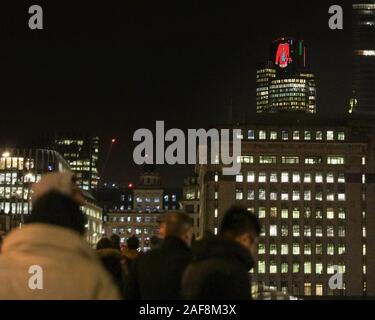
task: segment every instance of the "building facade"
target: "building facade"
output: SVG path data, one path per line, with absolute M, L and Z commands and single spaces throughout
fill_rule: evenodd
M 99 137 L 86 134 L 60 133 L 62 134 L 43 134 L 24 138 L 18 142 L 19 146 L 30 148 L 44 148 L 57 151 L 69 164 L 77 179 L 77 185 L 82 189 L 86 191 L 93 191 L 97 190 L 99 182 L 98 164 L 99 150 Z
M 353 55 L 353 97 L 350 104 L 350 112 L 370 114 L 375 114 L 375 29 L 375 0 L 367 0 L 365 1 L 357 1 L 357 3 L 353 4 L 353 32 L 354 36 Z
M 372 214 L 375 210 L 375 121 L 347 121 L 334 125 L 325 125 L 309 120 L 294 122 L 286 120 L 284 124 L 274 121 L 245 126 L 241 128 L 243 137 L 241 156 L 237 159 L 241 164 L 241 173 L 236 176 L 223 176 L 221 164 L 197 166 L 200 189 L 200 214 L 203 219 L 201 228 L 217 234 L 223 214 L 231 205 L 242 205 L 259 216 L 263 228 L 258 248 L 256 267 L 252 270 L 254 281 L 297 296 L 375 296 L 375 277 L 370 271 L 375 269 L 375 218 Z M 335 274 L 342 275 L 343 285 L 336 289 L 329 287 L 329 279 Z
M 307 49 L 304 41 L 291 38 L 281 38 L 276 40 L 271 44 L 269 61 L 264 65 L 259 66 L 257 70 L 256 89 L 256 109 L 257 113 L 274 113 L 287 112 L 316 113 L 316 91 L 315 78 L 314 74 L 307 69 L 306 58 L 306 53 Z

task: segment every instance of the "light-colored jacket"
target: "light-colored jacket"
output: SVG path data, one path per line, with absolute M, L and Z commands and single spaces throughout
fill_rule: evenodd
M 119 299 L 118 289 L 113 283 L 110 277 L 105 271 L 95 253 L 78 233 L 61 227 L 38 223 L 27 225 L 21 229 L 14 230 L 5 238 L 0 256 L 0 300 L 7 299 L 51 299 L 55 300 L 66 299 L 78 300 L 99 299 Z

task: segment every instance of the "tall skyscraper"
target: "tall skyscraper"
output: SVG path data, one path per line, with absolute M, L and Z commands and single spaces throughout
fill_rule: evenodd
M 353 4 L 353 32 L 354 36 L 353 61 L 354 68 L 353 73 L 353 96 L 350 102 L 350 112 L 370 114 L 375 114 L 375 0 L 365 0 L 364 3 L 359 3 Z
M 296 40 L 292 38 L 281 38 L 276 40 L 271 44 L 269 61 L 264 65 L 260 66 L 257 71 L 257 78 L 256 109 L 258 113 L 296 112 L 309 113 L 316 113 L 316 90 L 314 74 L 307 69 L 306 62 L 306 43 L 302 40 Z

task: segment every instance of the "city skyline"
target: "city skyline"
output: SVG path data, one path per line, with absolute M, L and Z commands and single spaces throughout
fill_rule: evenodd
M 204 127 L 227 122 L 230 104 L 233 109 L 233 120 L 251 119 L 255 111 L 255 83 L 256 65 L 263 61 L 268 52 L 268 45 L 272 40 L 281 36 L 291 36 L 304 39 L 309 43 L 309 63 L 314 69 L 318 89 L 317 106 L 320 117 L 346 113 L 351 92 L 351 48 L 347 40 L 351 35 L 351 1 L 336 1 L 344 10 L 344 30 L 333 31 L 328 28 L 328 3 L 307 3 L 303 1 L 291 1 L 281 6 L 256 7 L 248 3 L 222 7 L 218 5 L 212 12 L 212 5 L 203 4 L 187 6 L 183 11 L 177 6 L 169 3 L 153 5 L 139 4 L 116 6 L 110 1 L 103 10 L 104 14 L 113 16 L 111 23 L 98 27 L 94 23 L 94 17 L 100 8 L 93 4 L 90 9 L 75 4 L 75 12 L 69 12 L 69 3 L 64 7 L 46 9 L 50 16 L 42 33 L 34 35 L 18 26 L 18 20 L 10 21 L 12 31 L 3 38 L 7 45 L 0 55 L 3 71 L 0 76 L 3 104 L 9 108 L 9 117 L 17 117 L 17 128 L 10 121 L 1 128 L 2 144 L 12 144 L 16 134 L 27 134 L 32 130 L 73 130 L 84 124 L 85 129 L 102 137 L 104 156 L 110 139 L 114 136 L 118 138 L 118 145 L 113 149 L 107 172 L 109 181 L 125 184 L 136 179 L 140 169 L 132 163 L 132 134 L 138 127 L 152 128 L 156 120 L 165 120 L 167 125 L 184 129 Z M 177 185 L 189 171 L 190 167 L 178 166 L 171 169 L 176 173 L 171 176 L 165 174 L 168 184 Z M 60 110 L 60 121 L 54 121 L 54 110 Z M 154 18 L 153 13 L 164 13 L 167 19 Z M 13 13 L 23 8 L 19 4 L 10 7 Z M 70 24 L 64 24 L 61 17 L 70 17 Z M 27 114 L 34 114 L 34 121 L 29 121 Z M 172 168 L 166 167 L 159 170 L 166 173 Z M 137 111 L 143 109 L 142 117 L 137 117 Z M 17 88 L 22 88 L 22 95 L 16 93 Z M 44 45 L 47 39 L 50 44 L 49 48 Z M 115 15 L 114 11 L 121 11 L 121 15 Z M 26 116 L 18 116 L 19 110 Z M 43 86 L 43 96 L 39 88 Z M 335 92 L 345 92 L 338 96 Z M 122 172 L 121 177 L 116 174 Z

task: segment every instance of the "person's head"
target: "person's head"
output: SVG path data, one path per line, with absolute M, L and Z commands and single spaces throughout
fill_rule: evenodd
M 187 213 L 181 212 L 172 212 L 166 214 L 164 219 L 165 223 L 165 237 L 176 237 L 184 241 L 188 245 L 190 246 L 192 241 L 192 223 L 191 219 Z
M 254 256 L 257 246 L 258 238 L 260 234 L 261 230 L 261 225 L 259 220 L 253 213 L 242 207 L 231 207 L 225 214 L 223 218 L 221 223 L 220 234 L 223 238 L 237 242 L 245 248 Z
M 116 234 L 112 234 L 110 238 L 110 240 L 112 244 L 112 248 L 120 250 L 120 237 Z
M 34 184 L 32 188 L 32 208 L 31 213 L 27 218 L 25 223 L 43 223 L 63 227 L 77 232 L 83 236 L 85 230 L 86 218 L 84 214 L 80 209 L 80 205 L 82 205 L 82 196 L 80 191 L 75 184 L 73 178 L 73 174 L 70 172 L 65 172 L 63 173 L 54 173 L 46 174 L 39 182 Z
M 134 235 L 132 236 L 131 237 L 127 239 L 127 246 L 129 250 L 137 250 L 139 247 L 139 239 Z
M 105 237 L 102 237 L 98 242 L 96 246 L 96 249 L 99 250 L 104 249 L 108 249 L 112 248 L 112 244 L 111 240 Z

